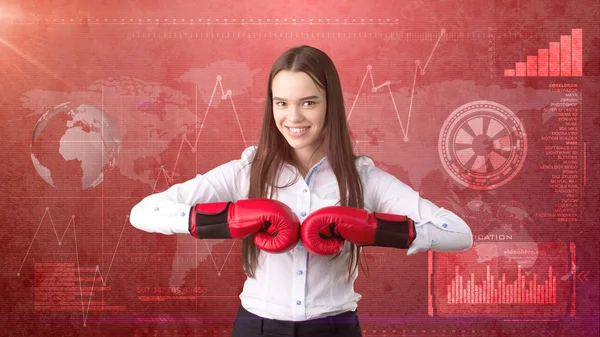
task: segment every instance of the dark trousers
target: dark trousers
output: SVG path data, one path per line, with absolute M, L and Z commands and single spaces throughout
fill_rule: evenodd
M 232 337 L 256 337 L 260 336 L 269 337 L 310 337 L 362 337 L 362 333 L 360 327 L 357 315 L 355 311 L 350 311 L 336 315 L 312 320 L 298 322 L 268 319 L 252 314 L 240 306 L 234 325 L 233 330 Z

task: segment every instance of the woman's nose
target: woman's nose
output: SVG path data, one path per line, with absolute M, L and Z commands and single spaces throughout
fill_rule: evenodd
M 303 119 L 302 118 L 301 109 L 295 105 L 290 105 L 288 109 L 288 115 L 287 117 L 288 119 L 294 121 Z

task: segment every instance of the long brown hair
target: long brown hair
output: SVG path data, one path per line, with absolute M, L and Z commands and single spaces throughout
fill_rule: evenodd
M 328 161 L 336 177 L 339 188 L 340 199 L 339 204 L 345 206 L 363 208 L 364 204 L 362 185 L 355 164 L 356 157 L 353 152 L 346 115 L 343 96 L 339 77 L 336 69 L 331 59 L 322 51 L 313 47 L 303 45 L 287 50 L 274 62 L 269 76 L 263 121 L 259 142 L 251 166 L 248 198 L 272 198 L 277 189 L 282 187 L 276 185 L 281 167 L 285 162 L 298 166 L 292 155 L 292 149 L 278 129 L 273 116 L 273 106 L 272 83 L 275 76 L 282 70 L 308 73 L 316 85 L 326 92 L 327 107 L 324 125 L 322 142 L 319 147 L 325 144 Z M 248 277 L 254 278 L 257 265 L 259 251 L 254 242 L 254 235 L 244 238 L 242 246 L 243 269 Z M 351 243 L 351 251 L 348 263 L 349 278 L 354 272 L 359 262 L 360 248 Z

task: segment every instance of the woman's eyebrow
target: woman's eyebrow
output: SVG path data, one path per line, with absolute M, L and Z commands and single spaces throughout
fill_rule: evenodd
M 307 96 L 299 99 L 299 101 L 307 100 L 308 99 L 317 99 L 321 97 L 314 95 L 310 96 Z M 274 98 L 273 96 L 273 100 L 277 100 L 284 101 L 287 99 L 280 98 L 275 96 Z

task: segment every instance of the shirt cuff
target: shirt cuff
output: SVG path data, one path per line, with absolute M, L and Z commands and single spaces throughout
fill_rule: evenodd
M 156 225 L 151 227 L 155 229 L 154 231 L 169 235 L 172 234 L 182 234 L 186 233 L 189 234 L 189 218 L 190 206 L 183 204 L 174 204 L 176 205 L 162 206 L 155 206 L 148 222 L 156 223 Z
M 177 215 L 174 219 L 173 223 L 171 227 L 172 232 L 176 234 L 186 234 L 184 233 L 190 234 L 189 229 L 189 220 L 190 206 L 183 204 L 179 204 L 177 207 Z
M 426 251 L 431 247 L 431 243 L 428 226 L 424 226 L 426 222 L 422 222 L 416 223 L 415 221 L 415 226 L 416 236 L 411 244 L 408 249 L 406 255 L 412 255 L 419 252 Z
M 443 208 L 439 208 L 432 216 L 419 222 L 415 222 L 416 237 L 407 251 L 407 255 L 411 255 L 420 252 L 429 250 L 440 251 L 460 251 L 469 248 L 472 244 L 472 236 L 470 228 L 462 219 L 453 213 Z

